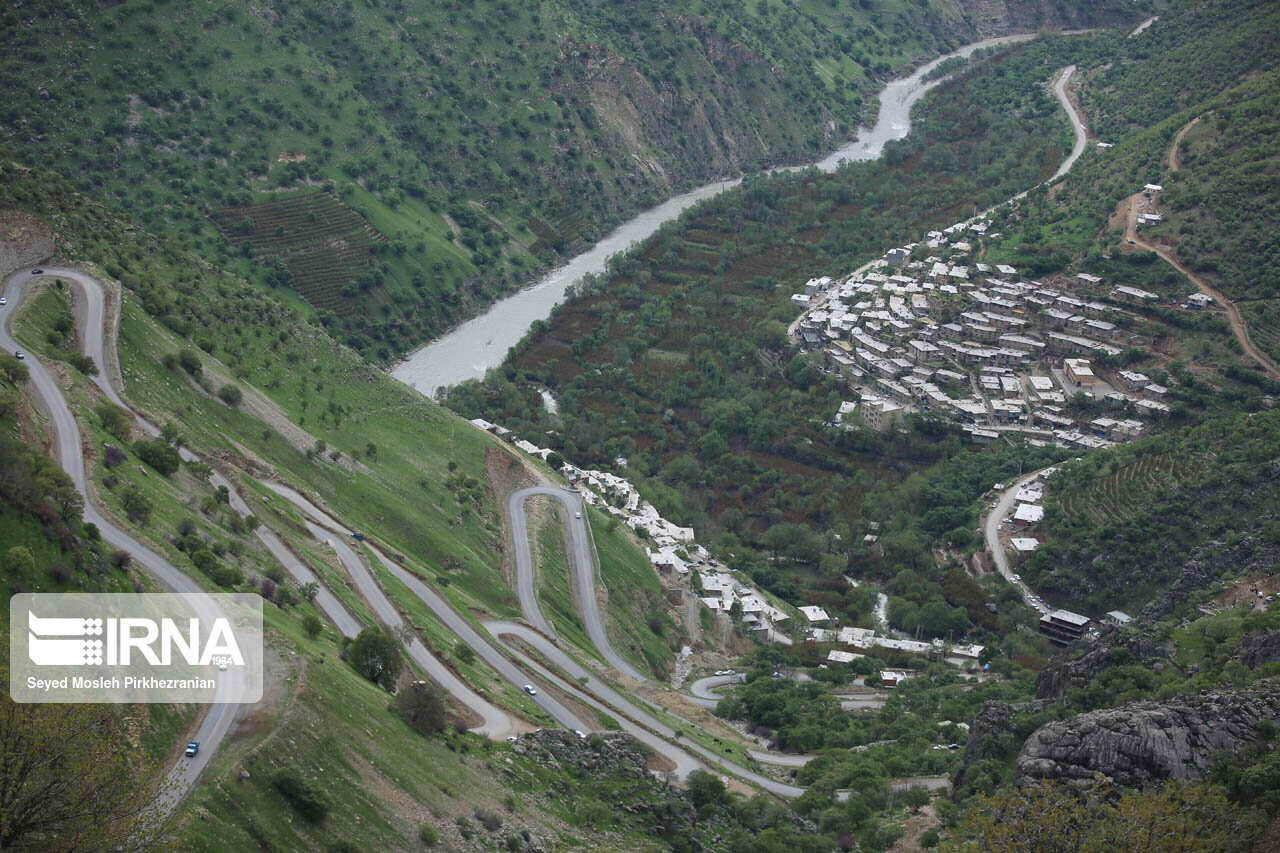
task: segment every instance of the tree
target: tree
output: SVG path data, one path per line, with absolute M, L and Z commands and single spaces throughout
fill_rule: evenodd
M 169 835 L 171 821 L 161 809 L 152 808 L 166 790 L 163 771 L 131 746 L 110 706 L 85 704 L 14 703 L 6 693 L 0 700 L 0 849 L 102 850 L 119 849 L 137 850 L 168 849 L 174 840 Z M 8 662 L 0 663 L 0 680 L 8 682 Z
M 446 713 L 445 704 L 439 690 L 424 681 L 414 681 L 397 694 L 394 704 L 395 711 L 413 728 L 423 734 L 438 734 L 444 730 L 446 723 Z
M 162 439 L 147 440 L 143 439 L 134 443 L 133 448 L 136 455 L 162 475 L 167 477 L 178 471 L 181 466 L 181 458 L 177 450 Z
M 471 665 L 475 663 L 476 657 L 474 650 L 462 642 L 455 643 L 454 654 L 456 660 L 465 665 Z
M 350 644 L 347 651 L 347 658 L 358 673 L 388 690 L 393 688 L 403 665 L 401 645 L 397 638 L 381 627 L 370 627 L 364 629 Z
M 95 407 L 95 411 L 104 430 L 113 436 L 123 441 L 128 441 L 130 434 L 132 421 L 125 410 L 109 402 L 104 402 Z
M 303 585 L 301 589 L 302 597 L 308 602 L 314 602 L 319 592 L 319 584 L 314 580 Z M 256 517 L 250 516 L 252 518 L 256 521 Z
M 1100 776 L 1091 781 L 1043 783 L 1005 790 L 973 800 L 955 833 L 955 850 L 995 850 L 1034 853 L 1057 851 L 1087 853 L 1121 850 L 1166 851 L 1170 853 L 1207 853 L 1250 848 L 1250 842 L 1262 829 L 1262 817 L 1229 801 L 1219 789 L 1202 783 L 1171 781 L 1158 791 L 1130 791 L 1118 796 Z
M 901 799 L 903 804 L 909 808 L 913 814 L 918 813 L 920 809 L 927 805 L 930 801 L 931 797 L 928 791 L 920 788 L 913 788 L 904 792 Z
M 29 576 L 35 569 L 34 557 L 26 546 L 15 546 L 8 549 L 5 553 L 3 564 L 5 575 L 11 579 L 19 576 Z
M 700 810 L 706 806 L 724 805 L 730 803 L 730 797 L 724 784 L 717 775 L 702 770 L 693 770 L 688 776 L 686 782 L 688 792 L 695 806 Z
M 303 619 L 303 627 L 309 639 L 314 639 L 319 635 L 323 628 L 323 624 L 319 618 L 313 613 L 307 613 Z

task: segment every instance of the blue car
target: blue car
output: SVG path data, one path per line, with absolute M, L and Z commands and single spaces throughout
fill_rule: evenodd
M 200 746 L 199 742 L 193 741 L 188 743 L 184 753 L 186 757 L 193 757 L 197 755 Z

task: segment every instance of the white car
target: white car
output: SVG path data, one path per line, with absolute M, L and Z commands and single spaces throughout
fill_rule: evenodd
M 715 672 L 715 676 L 729 676 L 736 675 L 736 671 L 732 669 L 728 669 L 724 670 L 720 670 Z
M 1021 578 L 1020 574 L 1015 573 L 1012 576 L 1014 580 L 1020 582 Z
M 7 299 L 3 297 L 0 297 L 0 306 L 7 305 Z
M 580 511 L 579 512 L 575 512 L 575 518 L 577 519 L 581 519 L 582 515 Z
M 533 696 L 537 695 L 537 690 L 533 685 L 529 684 L 523 685 L 523 689 L 528 695 Z
M 518 740 L 517 736 L 513 735 L 509 735 L 506 739 L 508 743 L 516 743 Z
M 585 739 L 587 737 L 586 733 L 581 730 L 574 729 L 573 733 L 581 739 Z

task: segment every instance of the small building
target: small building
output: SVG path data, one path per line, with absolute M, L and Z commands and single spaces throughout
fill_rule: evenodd
M 898 671 L 880 671 L 881 686 L 885 689 L 895 689 L 901 682 L 905 681 L 907 677 L 905 673 Z
M 1080 639 L 1086 631 L 1091 620 L 1086 616 L 1059 609 L 1042 616 L 1039 622 L 1039 632 L 1050 640 L 1053 644 L 1063 646 Z
M 1105 620 L 1107 624 L 1113 625 L 1119 627 L 1123 627 L 1132 622 L 1132 617 L 1122 611 L 1114 610 L 1107 613 Z
M 829 621 L 830 617 L 824 609 L 820 607 L 811 605 L 809 606 L 803 606 L 799 608 L 800 612 L 806 617 L 811 624 L 825 623 Z
M 1039 544 L 1038 539 L 1027 537 L 1015 537 L 1010 540 L 1013 548 L 1019 553 L 1029 553 L 1035 551 Z
M 1203 310 L 1212 306 L 1214 302 L 1213 298 L 1206 294 L 1197 292 L 1189 295 L 1186 299 L 1186 305 L 1188 309 L 1195 310 Z
M 1092 386 L 1097 382 L 1097 378 L 1093 372 L 1089 360 L 1069 358 L 1064 360 L 1064 373 L 1068 379 L 1075 387 Z
M 1013 517 L 1013 522 L 1014 526 L 1023 528 L 1031 526 L 1042 520 L 1044 512 L 1043 506 L 1027 503 L 1018 505 Z

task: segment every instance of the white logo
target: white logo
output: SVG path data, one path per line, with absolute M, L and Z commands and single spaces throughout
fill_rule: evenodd
M 86 665 L 131 666 L 134 649 L 152 666 L 170 666 L 175 648 L 187 664 L 207 666 L 212 663 L 244 666 L 244 659 L 227 618 L 216 618 L 202 648 L 200 641 L 200 619 L 188 618 L 187 633 L 183 635 L 176 619 L 166 618 L 158 620 L 146 618 L 95 618 L 39 617 L 28 611 L 28 656 L 34 664 L 41 666 L 63 666 Z M 102 634 L 105 620 L 105 651 L 103 640 L 88 638 Z M 158 638 L 161 644 L 158 656 L 153 647 Z
M 22 593 L 10 597 L 10 697 L 16 702 L 161 702 L 165 703 L 256 702 L 261 698 L 263 673 L 262 600 L 257 594 L 155 593 L 60 594 Z

